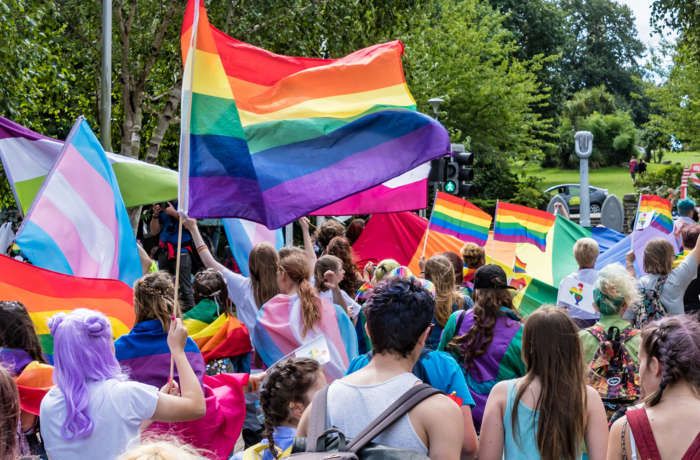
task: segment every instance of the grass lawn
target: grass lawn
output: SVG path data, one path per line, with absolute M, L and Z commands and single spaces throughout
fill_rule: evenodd
M 604 188 L 621 199 L 625 194 L 634 192 L 633 183 L 626 167 L 606 167 L 605 168 L 593 169 L 589 170 L 590 176 L 590 185 Z M 529 174 L 538 176 L 543 178 L 543 187 L 547 188 L 554 185 L 568 183 L 579 183 L 579 170 L 573 170 L 554 168 L 543 168 L 535 166 L 530 166 L 525 169 Z M 692 163 L 700 162 L 700 152 L 695 152 L 689 152 L 669 153 L 664 157 L 664 161 L 669 160 L 674 163 L 679 162 L 688 167 Z M 650 163 L 648 167 L 648 171 L 653 171 L 664 166 L 663 164 L 658 164 Z M 680 184 L 673 184 L 676 186 Z

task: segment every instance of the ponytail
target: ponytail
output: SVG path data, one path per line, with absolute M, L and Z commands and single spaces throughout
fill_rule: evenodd
M 304 327 L 303 332 L 304 336 L 316 324 L 321 320 L 321 300 L 316 289 L 311 284 L 309 280 L 310 276 L 309 264 L 305 254 L 295 252 L 284 257 L 280 262 L 280 266 L 291 280 L 297 285 L 297 289 L 302 309 L 302 316 Z

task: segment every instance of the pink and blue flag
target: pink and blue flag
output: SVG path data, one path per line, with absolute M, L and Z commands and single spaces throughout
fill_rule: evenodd
M 53 167 L 29 210 L 16 239 L 22 252 L 32 264 L 56 272 L 83 277 L 120 280 L 130 286 L 142 275 L 135 239 L 115 175 L 103 148 L 85 120 L 81 116 L 76 122 L 66 140 L 59 158 Z
M 260 243 L 270 243 L 277 251 L 284 245 L 283 238 L 282 229 L 272 230 L 261 224 L 243 219 L 231 218 L 229 219 L 223 219 L 222 222 L 233 256 L 241 272 L 245 276 L 250 276 L 248 264 L 249 255 L 254 246 Z

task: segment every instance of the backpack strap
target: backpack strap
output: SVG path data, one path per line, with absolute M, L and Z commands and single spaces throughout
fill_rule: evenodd
M 348 444 L 347 449 L 348 451 L 356 454 L 376 437 L 405 415 L 422 401 L 436 394 L 442 393 L 440 391 L 426 384 L 420 384 L 412 387 L 407 391 L 386 409 L 377 417 Z
M 646 460 L 662 460 L 656 444 L 651 426 L 644 408 L 628 410 L 626 413 L 627 420 L 631 429 L 640 457 Z
M 595 337 L 598 342 L 602 342 L 606 340 L 607 339 L 605 330 L 600 326 L 599 325 L 595 325 L 587 329 L 587 330 L 591 335 Z
M 681 460 L 697 460 L 700 456 L 700 432 L 695 438 L 693 442 L 687 450 Z
M 466 315 L 466 310 L 461 310 L 461 311 L 457 320 L 454 336 L 458 336 L 465 317 Z
M 328 385 L 316 394 L 312 401 L 312 407 L 309 422 L 309 426 L 306 441 L 306 452 L 316 452 L 318 440 L 328 428 L 327 417 L 327 395 L 329 386 Z

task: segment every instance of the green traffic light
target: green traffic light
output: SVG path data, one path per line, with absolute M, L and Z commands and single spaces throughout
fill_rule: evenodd
M 453 181 L 446 181 L 444 185 L 444 190 L 449 193 L 454 193 L 456 190 L 456 183 Z

